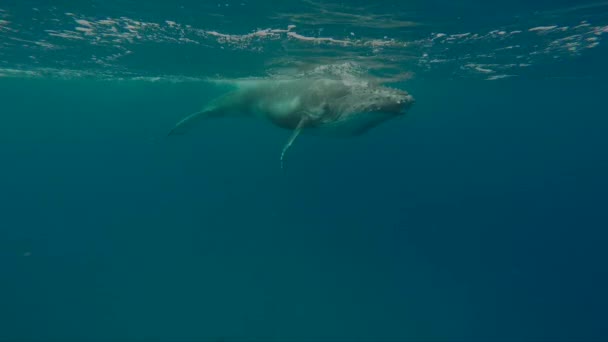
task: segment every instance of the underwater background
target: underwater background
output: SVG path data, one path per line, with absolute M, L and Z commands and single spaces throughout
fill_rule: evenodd
M 0 1 L 0 335 L 1 341 L 380 341 L 608 340 L 608 194 L 607 62 L 608 2 L 596 1 L 305 1 L 23 1 Z M 292 147 L 282 171 L 278 156 L 290 133 L 260 120 L 227 119 L 207 122 L 186 136 L 166 137 L 175 122 L 226 91 L 218 82 L 245 78 L 304 77 L 311 74 L 358 78 L 370 75 L 411 93 L 417 101 L 406 117 L 386 123 L 352 140 L 302 135 Z

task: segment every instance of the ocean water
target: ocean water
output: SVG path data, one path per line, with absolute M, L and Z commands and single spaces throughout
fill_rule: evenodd
M 283 1 L 62 1 L 0 1 L 0 340 L 5 341 L 490 341 L 608 340 L 608 232 L 608 116 L 606 111 L 608 3 L 600 0 L 560 1 Z M 389 86 L 410 92 L 417 100 L 405 117 L 384 123 L 362 136 L 345 139 L 300 135 L 289 152 L 284 170 L 278 156 L 291 133 L 262 120 L 230 119 L 210 120 L 183 137 L 166 137 L 175 122 L 226 92 L 226 84 L 239 79 L 310 78 L 312 74 L 353 80 L 375 78 Z

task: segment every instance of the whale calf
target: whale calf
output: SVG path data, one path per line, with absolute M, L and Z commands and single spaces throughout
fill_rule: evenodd
M 244 80 L 233 82 L 235 89 L 209 103 L 203 110 L 189 115 L 177 123 L 168 135 L 184 134 L 205 119 L 227 117 L 254 117 L 268 120 L 277 126 L 293 131 L 281 153 L 281 168 L 286 153 L 300 133 L 319 135 L 349 137 L 361 135 L 370 129 L 388 120 L 404 115 L 414 103 L 414 98 L 406 91 L 384 86 L 371 81 L 327 78 L 320 77 L 303 79 L 272 79 Z

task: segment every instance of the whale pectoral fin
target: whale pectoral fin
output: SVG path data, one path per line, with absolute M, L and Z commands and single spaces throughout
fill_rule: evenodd
M 190 130 L 200 121 L 207 118 L 218 117 L 223 115 L 220 110 L 205 110 L 193 113 L 187 116 L 178 122 L 171 130 L 167 135 L 181 135 L 186 133 Z
M 284 146 L 282 150 L 280 158 L 281 164 L 281 169 L 283 169 L 284 163 L 284 158 L 286 153 L 300 133 L 304 127 L 307 122 L 308 121 L 306 117 L 305 117 L 300 120 L 300 121 L 296 127 L 293 131 L 292 134 L 287 142 Z

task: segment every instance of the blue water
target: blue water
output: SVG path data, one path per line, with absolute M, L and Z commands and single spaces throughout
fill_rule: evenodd
M 472 1 L 336 2 L 289 1 L 280 3 L 245 1 L 155 3 L 140 1 L 7 1 L 0 5 L 0 341 L 96 340 L 317 341 L 607 340 L 608 336 L 608 249 L 608 118 L 606 111 L 608 5 L 600 1 L 549 1 L 494 3 Z M 177 121 L 226 91 L 214 81 L 299 75 L 322 67 L 342 76 L 375 75 L 412 94 L 417 102 L 407 116 L 381 125 L 362 136 L 349 139 L 300 136 L 288 154 L 285 171 L 280 169 L 279 154 L 290 133 L 261 120 L 227 119 L 208 122 L 187 135 L 173 139 L 165 136 Z

